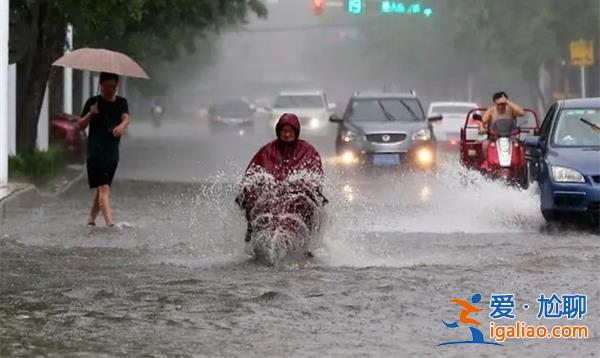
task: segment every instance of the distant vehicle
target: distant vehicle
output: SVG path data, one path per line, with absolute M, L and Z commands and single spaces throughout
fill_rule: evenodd
M 552 105 L 548 111 L 542 124 L 539 137 L 525 139 L 525 143 L 528 149 L 528 158 L 532 163 L 532 177 L 538 181 L 540 190 L 541 211 L 547 222 L 558 221 L 574 217 L 582 217 L 590 219 L 595 225 L 599 225 L 600 215 L 600 98 L 562 100 Z
M 493 179 L 500 179 L 512 185 L 518 185 L 526 189 L 529 184 L 529 167 L 525 155 L 524 139 L 538 134 L 539 129 L 539 120 L 536 112 L 525 108 L 525 116 L 521 117 L 516 120 L 510 119 L 496 119 L 489 128 L 489 135 L 483 138 L 478 134 L 479 122 L 483 120 L 481 115 L 486 112 L 486 108 L 478 108 L 470 111 L 463 120 L 464 125 L 460 132 L 460 158 L 461 164 L 470 169 L 476 170 Z M 484 142 L 487 138 L 489 142 L 486 153 L 484 153 Z
M 324 135 L 328 134 L 327 128 L 329 116 L 336 107 L 334 103 L 328 103 L 327 98 L 324 92 L 320 90 L 304 91 L 286 91 L 279 93 L 273 105 L 272 112 L 272 117 L 270 125 L 274 128 L 280 116 L 284 113 L 293 113 L 297 115 L 301 123 L 303 134 L 308 135 L 314 134 L 319 135 Z
M 79 117 L 65 114 L 54 114 L 50 121 L 50 128 L 49 139 L 51 143 L 55 143 L 61 145 L 71 160 L 78 162 L 85 161 L 86 155 L 87 137 L 84 131 L 79 130 L 78 125 Z
M 438 145 L 438 148 L 449 151 L 458 152 L 460 141 L 460 130 L 463 126 L 466 115 L 472 110 L 478 108 L 477 103 L 465 102 L 431 102 L 428 111 L 428 117 L 443 117 L 440 121 L 436 122 L 433 128 Z
M 154 127 L 159 127 L 164 117 L 164 110 L 163 106 L 155 102 L 155 103 L 152 104 L 151 108 L 151 112 L 152 120 Z
M 368 167 L 377 166 L 402 166 L 415 169 L 430 170 L 436 166 L 436 144 L 431 123 L 441 118 L 426 118 L 420 101 L 414 93 L 400 93 L 368 92 L 354 94 L 350 99 L 342 118 L 332 114 L 329 120 L 339 125 L 335 141 L 336 152 L 341 163 L 347 166 L 363 165 Z
M 216 103 L 208 109 L 210 128 L 213 130 L 232 128 L 243 130 L 252 130 L 254 127 L 254 118 L 256 110 L 255 105 L 243 99 L 235 99 Z

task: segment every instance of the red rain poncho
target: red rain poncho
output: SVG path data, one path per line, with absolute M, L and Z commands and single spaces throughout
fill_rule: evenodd
M 263 169 L 268 173 L 274 176 L 276 180 L 281 181 L 287 179 L 288 175 L 296 171 L 305 170 L 309 172 L 321 174 L 323 173 L 322 165 L 320 156 L 316 149 L 310 144 L 304 140 L 298 139 L 300 132 L 300 124 L 296 115 L 287 113 L 282 115 L 277 124 L 276 129 L 277 135 L 283 125 L 290 125 L 296 132 L 296 141 L 289 143 L 282 142 L 281 140 L 277 139 L 265 145 L 255 154 L 248 167 L 246 173 L 250 171 Z
M 251 161 L 245 173 L 246 178 L 251 177 L 263 171 L 271 175 L 279 182 L 287 180 L 290 175 L 299 171 L 304 171 L 309 173 L 312 177 L 310 181 L 320 189 L 320 178 L 323 173 L 321 158 L 318 152 L 312 145 L 305 141 L 298 138 L 300 133 L 300 124 L 296 115 L 289 113 L 285 113 L 280 118 L 276 126 L 276 132 L 278 136 L 281 129 L 284 125 L 289 125 L 296 131 L 296 140 L 290 144 L 277 139 L 263 146 L 255 155 Z M 253 204 L 258 193 L 253 190 L 246 189 L 243 198 L 238 198 L 237 202 L 244 208 L 249 209 Z M 318 183 L 313 182 L 316 174 Z

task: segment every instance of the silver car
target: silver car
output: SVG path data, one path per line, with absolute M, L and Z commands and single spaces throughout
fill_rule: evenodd
M 338 123 L 338 128 L 335 143 L 338 162 L 346 166 L 366 165 L 370 167 L 376 166 L 389 167 L 409 167 L 414 169 L 431 170 L 436 166 L 436 145 L 431 123 L 440 119 L 439 117 L 426 118 L 420 101 L 414 94 L 396 93 L 368 92 L 370 93 L 356 93 L 350 100 L 342 118 L 332 114 L 329 121 Z

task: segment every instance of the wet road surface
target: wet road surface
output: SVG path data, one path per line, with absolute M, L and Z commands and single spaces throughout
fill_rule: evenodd
M 122 146 L 122 160 L 114 190 L 114 210 L 120 229 L 89 229 L 83 225 L 90 195 L 83 182 L 63 196 L 31 207 L 12 208 L 0 221 L 0 356 L 254 356 L 512 356 L 596 356 L 600 345 L 600 263 L 600 236 L 581 230 L 550 230 L 543 226 L 534 191 L 521 192 L 471 176 L 449 163 L 435 176 L 389 174 L 375 177 L 347 177 L 328 166 L 326 195 L 330 198 L 322 246 L 311 261 L 276 268 L 257 265 L 246 255 L 243 240 L 244 220 L 233 202 L 236 181 L 255 149 L 270 137 L 269 131 L 260 129 L 252 136 L 227 133 L 211 134 L 194 121 L 180 121 L 157 130 L 144 123 L 135 124 Z M 538 294 L 588 294 L 588 313 L 581 322 L 559 321 L 563 324 L 588 324 L 591 338 L 584 340 L 508 340 L 504 347 L 484 346 L 435 347 L 439 342 L 470 339 L 468 328 L 448 329 L 440 322 L 458 319 L 458 309 L 448 300 L 469 297 L 473 294 L 514 293 L 517 297 L 517 319 L 531 324 L 548 323 L 536 321 L 537 310 L 522 310 L 523 302 L 535 307 Z M 486 338 L 489 310 L 483 302 L 477 318 L 482 321 Z

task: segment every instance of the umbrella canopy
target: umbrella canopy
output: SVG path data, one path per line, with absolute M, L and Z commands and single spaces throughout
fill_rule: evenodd
M 53 63 L 54 66 L 67 67 L 81 70 L 85 70 L 97 72 L 110 72 L 122 76 L 149 79 L 149 77 L 140 65 L 129 57 L 121 53 L 104 49 L 82 48 L 73 51 L 65 55 Z

